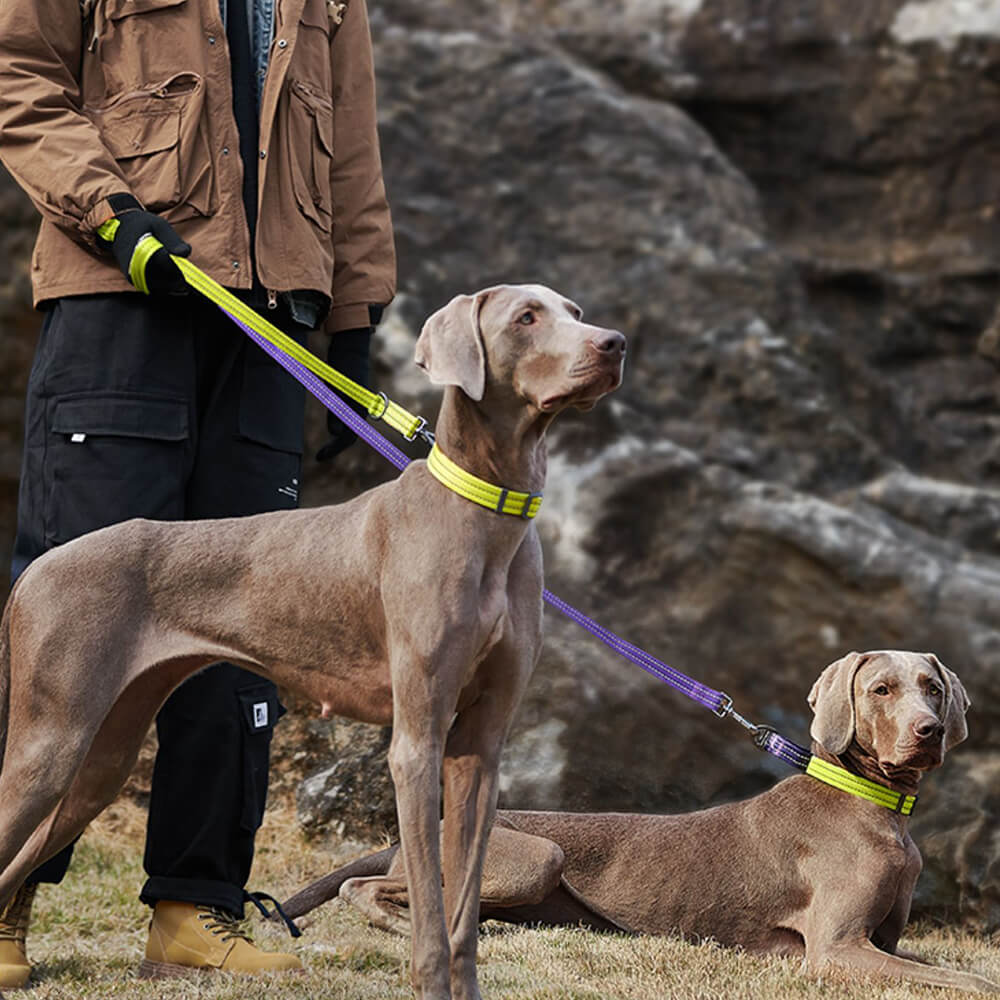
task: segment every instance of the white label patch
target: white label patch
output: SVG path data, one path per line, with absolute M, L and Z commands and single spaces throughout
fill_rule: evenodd
M 266 728 L 268 724 L 268 704 L 264 702 L 262 703 L 255 703 L 253 706 L 253 712 L 254 728 Z

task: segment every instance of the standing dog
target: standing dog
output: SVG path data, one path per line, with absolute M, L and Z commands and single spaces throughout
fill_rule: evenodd
M 486 509 L 447 488 L 418 460 L 396 479 L 342 505 L 213 521 L 168 523 L 134 520 L 92 533 L 45 554 L 21 577 L 5 608 L 0 641 L 0 736 L 5 738 L 0 784 L 0 901 L 10 896 L 32 869 L 74 838 L 121 789 L 153 715 L 174 686 L 211 662 L 227 659 L 308 696 L 329 712 L 393 727 L 390 766 L 396 788 L 404 864 L 413 903 L 412 980 L 420 1000 L 477 1000 L 475 961 L 482 862 L 495 811 L 499 757 L 512 717 L 534 667 L 541 643 L 542 585 L 540 546 L 527 501 L 512 514 Z M 569 406 L 587 409 L 620 384 L 626 341 L 619 332 L 584 324 L 578 306 L 542 286 L 500 286 L 455 299 L 428 319 L 417 342 L 416 359 L 434 382 L 446 386 L 436 437 L 446 458 L 482 480 L 531 495 L 541 494 L 546 468 L 544 434 L 555 414 Z M 439 839 L 442 772 L 445 820 L 442 850 Z
M 907 830 L 907 817 L 799 774 L 752 799 L 686 815 L 580 814 L 553 812 L 501 812 L 491 837 L 483 875 L 481 917 L 520 923 L 571 924 L 655 934 L 681 933 L 759 952 L 803 954 L 812 969 L 828 963 L 935 985 L 986 992 L 1000 991 L 1000 987 L 974 974 L 931 966 L 897 950 L 921 864 L 920 854 Z M 960 680 L 931 654 L 877 651 L 850 654 L 827 667 L 811 690 L 813 753 L 854 773 L 907 794 L 915 794 L 922 773 L 939 765 L 945 751 L 967 737 L 965 715 L 969 702 Z M 392 847 L 329 875 L 284 904 L 296 916 L 339 893 L 381 927 L 406 932 L 406 879 Z

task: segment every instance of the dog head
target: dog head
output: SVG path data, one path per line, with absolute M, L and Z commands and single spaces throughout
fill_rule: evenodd
M 555 413 L 571 405 L 588 410 L 604 395 L 620 386 L 627 342 L 620 332 L 583 323 L 581 308 L 565 297 L 542 285 L 500 285 L 469 295 L 457 296 L 427 319 L 416 346 L 415 359 L 435 384 L 459 386 L 468 397 L 479 402 L 490 388 L 501 393 L 509 389 L 543 413 Z
M 890 780 L 901 771 L 923 771 L 939 766 L 946 751 L 967 737 L 965 715 L 970 703 L 960 679 L 931 653 L 883 650 L 861 653 L 853 652 L 829 665 L 815 683 L 807 699 L 815 714 L 811 730 L 812 737 L 834 755 L 842 755 L 855 740 L 863 752 L 877 761 L 879 767 Z

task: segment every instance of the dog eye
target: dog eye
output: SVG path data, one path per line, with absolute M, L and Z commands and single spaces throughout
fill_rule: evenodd
M 882 696 L 888 695 L 890 692 L 889 687 L 885 684 L 879 684 L 873 691 L 874 694 Z
M 535 315 L 533 311 L 527 310 L 518 317 L 516 322 L 522 325 L 532 325 L 535 321 Z
M 928 687 L 929 694 L 933 697 L 937 697 L 942 694 L 942 690 L 936 683 L 931 683 Z

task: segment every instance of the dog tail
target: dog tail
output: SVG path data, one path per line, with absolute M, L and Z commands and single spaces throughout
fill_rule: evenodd
M 344 882 L 352 878 L 384 875 L 388 872 L 390 865 L 398 850 L 399 844 L 395 843 L 383 850 L 356 860 L 319 879 L 291 897 L 283 903 L 283 909 L 293 919 L 300 917 L 336 896 Z

